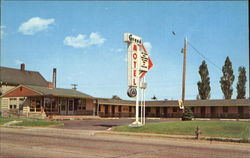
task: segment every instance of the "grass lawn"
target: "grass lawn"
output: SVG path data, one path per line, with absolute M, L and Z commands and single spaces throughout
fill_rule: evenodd
M 16 120 L 17 121 L 23 121 L 23 122 L 13 125 L 16 126 L 44 126 L 59 125 L 63 125 L 63 123 L 61 122 L 56 121 L 52 121 L 40 119 L 36 119 L 22 118 L 4 118 L 0 117 L 0 125 L 2 125 L 8 122 Z
M 131 132 L 146 133 L 168 134 L 171 135 L 195 135 L 195 131 L 197 126 L 201 129 L 202 135 L 203 136 L 219 137 L 240 138 L 246 139 L 246 138 L 250 139 L 250 122 L 246 122 L 226 121 L 176 121 L 174 122 L 169 122 L 153 123 L 149 123 L 142 127 L 137 128 L 133 128 L 126 126 L 119 126 L 113 129 L 113 131 Z

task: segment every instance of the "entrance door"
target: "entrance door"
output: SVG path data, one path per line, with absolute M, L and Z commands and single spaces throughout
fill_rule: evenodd
M 66 114 L 67 104 L 67 99 L 61 99 L 60 102 L 60 113 L 61 115 L 65 115 Z
M 201 107 L 201 117 L 205 118 L 203 117 L 205 117 L 205 113 L 206 111 L 205 107 Z
M 168 110 L 167 107 L 165 107 L 163 108 L 164 116 L 165 117 L 167 117 Z
M 116 106 L 112 105 L 112 116 L 115 116 L 115 107 Z
M 105 107 L 105 116 L 108 116 L 108 105 L 103 106 Z
M 69 115 L 73 115 L 74 113 L 74 100 L 73 99 L 69 99 L 68 102 L 68 113 Z
M 160 111 L 160 107 L 156 107 L 156 117 L 160 117 L 161 116 Z

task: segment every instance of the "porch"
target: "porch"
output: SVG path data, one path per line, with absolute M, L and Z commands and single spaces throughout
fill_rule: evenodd
M 90 105 L 86 104 L 92 101 L 93 103 L 93 100 L 89 99 L 79 98 L 65 97 L 45 96 L 30 96 L 29 99 L 29 103 L 27 107 L 28 108 L 27 110 L 28 114 L 44 114 L 46 118 L 47 117 L 50 117 L 56 115 L 93 115 L 93 108 L 90 107 L 93 105 Z

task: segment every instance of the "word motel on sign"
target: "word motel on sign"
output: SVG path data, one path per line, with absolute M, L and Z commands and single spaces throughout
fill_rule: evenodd
M 133 64 L 132 70 L 133 68 L 133 85 L 136 86 L 136 78 L 138 74 L 137 75 L 138 69 L 137 71 L 137 66 L 138 62 L 137 64 L 138 55 L 137 46 L 135 43 L 133 46 L 133 54 L 132 55 L 133 59 L 133 63 L 132 66 Z

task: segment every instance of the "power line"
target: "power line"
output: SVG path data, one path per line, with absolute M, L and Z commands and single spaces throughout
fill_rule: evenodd
M 221 68 L 218 66 L 204 55 L 196 48 L 189 42 L 188 41 L 188 45 L 190 45 L 195 51 L 195 52 L 205 59 L 209 62 L 219 70 L 221 71 Z

